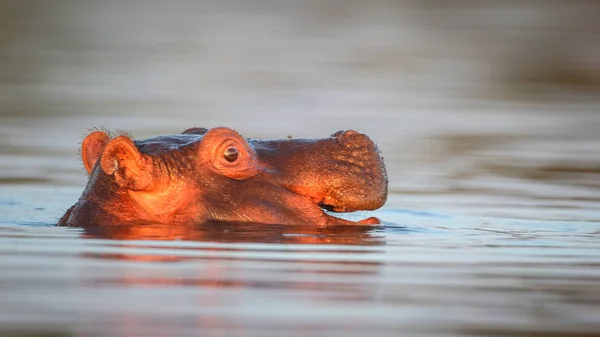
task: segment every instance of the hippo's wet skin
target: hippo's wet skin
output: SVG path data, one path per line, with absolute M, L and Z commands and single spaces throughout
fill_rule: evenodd
M 143 224 L 148 223 L 181 224 L 221 221 L 303 225 L 376 224 L 380 222 L 375 218 L 369 218 L 356 223 L 328 215 L 323 209 L 338 212 L 378 209 L 387 199 L 387 179 L 384 165 L 376 145 L 365 135 L 352 131 L 340 131 L 327 138 L 268 140 L 245 139 L 232 129 L 220 127 L 208 130 L 203 128 L 191 128 L 181 134 L 160 136 L 135 141 L 123 135 L 114 138 L 102 131 L 91 132 L 82 142 L 82 161 L 89 175 L 89 181 L 77 203 L 68 210 L 57 224 L 69 226 L 88 226 L 98 224 Z

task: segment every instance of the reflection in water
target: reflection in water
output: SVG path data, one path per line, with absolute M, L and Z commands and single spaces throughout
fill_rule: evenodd
M 270 225 L 246 223 L 215 222 L 198 225 L 190 225 L 172 226 L 160 224 L 146 224 L 137 226 L 123 225 L 92 226 L 84 228 L 83 237 L 89 239 L 134 240 L 196 241 L 201 242 L 230 243 L 297 244 L 320 245 L 342 245 L 375 246 L 385 244 L 385 236 L 381 233 L 374 233 L 374 226 L 343 226 L 321 227 L 278 225 Z M 144 253 L 86 253 L 85 256 L 91 258 L 113 259 L 143 261 L 181 261 L 189 258 L 184 256 L 169 256 Z M 218 251 L 238 250 L 233 248 L 205 248 L 203 250 Z M 132 247 L 126 244 L 112 244 L 113 247 Z M 148 247 L 156 247 L 149 244 Z
M 219 310 L 226 308 L 235 315 L 237 305 L 274 310 L 263 307 L 273 295 L 296 301 L 339 302 L 370 302 L 377 298 L 377 287 L 369 282 L 356 282 L 361 279 L 377 279 L 382 263 L 378 261 L 356 261 L 357 256 L 377 254 L 385 243 L 385 237 L 371 226 L 342 226 L 322 228 L 301 226 L 286 226 L 233 223 L 214 223 L 198 226 L 168 226 L 156 225 L 134 226 L 113 226 L 86 228 L 82 235 L 92 243 L 101 239 L 134 241 L 110 241 L 106 243 L 108 250 L 80 253 L 83 260 L 110 261 L 113 266 L 108 273 L 85 264 L 78 268 L 79 275 L 90 275 L 81 279 L 81 287 L 94 290 L 107 288 L 128 289 L 142 289 L 146 292 L 175 289 L 200 293 L 193 301 L 193 318 L 184 318 L 184 325 L 193 330 L 206 331 L 234 330 L 241 336 L 254 333 L 265 323 L 256 325 L 230 318 Z M 112 317 L 111 333 L 122 336 L 131 336 L 152 326 L 169 331 L 175 329 L 169 319 L 161 321 L 149 320 L 147 313 L 136 306 L 130 310 L 125 309 L 118 318 Z M 316 328 L 297 326 L 296 333 L 307 333 Z M 235 303 L 243 301 L 247 296 L 252 304 Z M 117 268 L 123 261 L 129 264 Z M 182 264 L 189 265 L 182 272 Z M 150 263 L 151 270 L 143 267 Z
M 380 245 L 385 243 L 383 234 L 374 232 L 374 226 L 336 226 L 324 227 L 273 225 L 216 222 L 199 225 L 187 225 L 175 226 L 156 224 L 147 224 L 136 226 L 121 226 L 117 225 L 97 226 L 84 228 L 84 238 L 101 238 L 119 240 L 186 240 L 208 242 L 237 243 L 267 243 L 290 244 L 322 244 L 345 245 Z

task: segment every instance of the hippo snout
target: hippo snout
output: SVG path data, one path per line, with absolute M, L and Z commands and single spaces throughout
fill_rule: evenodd
M 270 166 L 277 168 L 278 183 L 295 192 L 309 196 L 323 207 L 336 212 L 344 212 L 360 210 L 373 210 L 382 206 L 386 202 L 388 181 L 384 163 L 380 152 L 375 143 L 366 135 L 353 130 L 342 130 L 332 134 L 330 138 L 299 140 L 272 140 L 258 143 L 259 153 L 269 160 Z M 269 156 L 276 148 L 277 156 Z

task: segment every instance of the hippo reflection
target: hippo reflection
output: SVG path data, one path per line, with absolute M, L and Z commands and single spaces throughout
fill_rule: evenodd
M 244 222 L 219 222 L 209 221 L 200 226 L 194 224 L 173 226 L 169 224 L 147 224 L 143 226 L 113 225 L 109 224 L 105 225 L 86 226 L 81 237 L 93 239 L 128 240 L 137 240 L 152 241 L 156 240 L 169 241 L 175 240 L 184 241 L 229 243 L 256 243 L 301 244 L 317 245 L 326 244 L 332 245 L 379 246 L 386 244 L 385 236 L 372 226 L 348 226 L 344 225 L 322 226 L 291 225 L 263 224 L 258 225 Z M 133 255 L 140 256 L 146 256 L 145 252 Z M 175 260 L 176 256 L 170 256 L 169 260 Z M 132 256 L 133 253 L 126 253 L 126 256 Z
M 354 222 L 332 216 L 323 211 L 343 212 L 378 209 L 386 202 L 388 181 L 380 152 L 370 138 L 355 131 L 339 131 L 327 138 L 266 140 L 246 139 L 232 129 L 219 127 L 214 129 L 196 128 L 189 129 L 180 134 L 158 136 L 142 140 L 133 140 L 124 134 L 114 137 L 103 131 L 94 131 L 83 140 L 81 154 L 83 163 L 89 175 L 88 183 L 79 200 L 63 216 L 57 224 L 69 226 L 87 226 L 97 224 L 173 224 L 205 223 L 214 221 L 323 226 L 330 225 L 378 224 L 376 217 Z

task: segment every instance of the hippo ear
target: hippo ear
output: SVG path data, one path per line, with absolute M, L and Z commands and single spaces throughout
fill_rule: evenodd
M 211 129 L 204 135 L 200 144 L 199 155 L 202 164 L 209 162 L 211 167 L 219 173 L 227 177 L 238 180 L 243 180 L 258 174 L 261 170 L 258 162 L 258 158 L 255 152 L 244 138 L 234 130 L 223 127 Z
M 110 137 L 106 133 L 102 131 L 95 131 L 86 136 L 82 143 L 81 154 L 82 161 L 85 167 L 88 174 L 89 175 L 102 152 L 106 146 L 110 141 Z
M 100 163 L 102 169 L 106 174 L 114 176 L 116 181 L 121 187 L 133 190 L 143 190 L 149 188 L 152 182 L 152 170 L 153 168 L 151 159 L 139 152 L 134 143 L 127 136 L 119 136 L 111 141 L 103 151 Z

